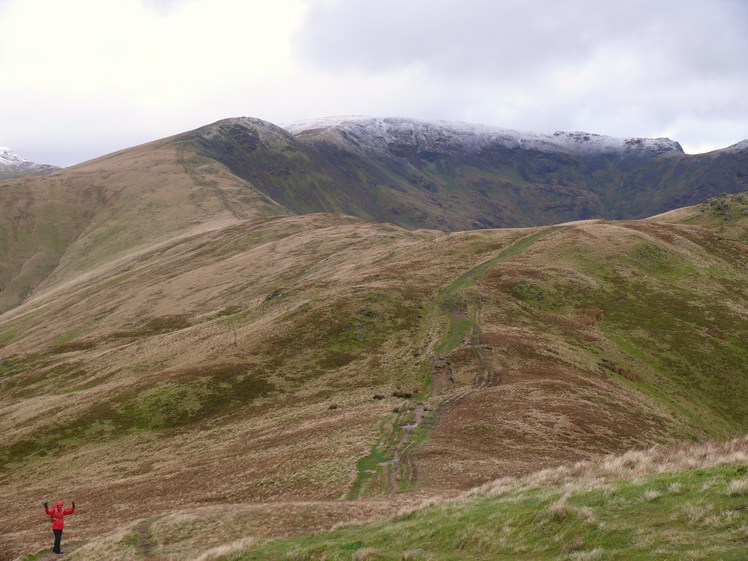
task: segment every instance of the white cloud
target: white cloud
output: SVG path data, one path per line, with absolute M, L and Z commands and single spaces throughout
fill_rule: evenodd
M 148 0 L 0 0 L 0 142 L 37 161 L 67 164 L 231 116 L 250 115 L 277 122 L 336 114 L 369 114 L 472 121 L 519 129 L 546 131 L 570 129 L 625 136 L 670 136 L 692 150 L 724 146 L 748 137 L 748 69 L 743 56 L 748 50 L 748 4 L 739 0 L 620 0 L 612 4 L 589 0 L 526 0 L 522 2 L 491 0 Z
M 256 90 L 267 90 L 286 77 L 293 66 L 289 39 L 305 7 L 295 0 L 254 1 L 202 0 L 175 3 L 157 10 L 137 0 L 67 0 L 23 0 L 5 4 L 0 25 L 0 121 L 10 138 L 3 141 L 30 154 L 34 143 L 48 144 L 46 160 L 54 160 L 52 144 L 76 135 L 81 145 L 88 145 L 85 157 L 100 155 L 99 145 L 111 149 L 126 146 L 129 140 L 142 141 L 152 136 L 180 132 L 180 127 L 189 127 L 250 110 Z

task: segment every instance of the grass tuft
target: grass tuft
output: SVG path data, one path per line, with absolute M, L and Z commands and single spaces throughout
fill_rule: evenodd
M 739 496 L 748 495 L 748 477 L 742 477 L 742 478 L 731 481 L 727 487 L 726 491 L 729 496 L 734 497 Z

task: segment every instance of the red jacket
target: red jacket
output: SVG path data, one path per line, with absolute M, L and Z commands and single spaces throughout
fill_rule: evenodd
M 50 509 L 45 508 L 46 514 L 50 516 L 50 519 L 52 523 L 52 530 L 62 530 L 64 527 L 64 516 L 67 515 L 73 514 L 75 510 L 75 506 L 69 509 L 63 509 L 63 504 L 61 501 L 57 503 L 56 508 Z

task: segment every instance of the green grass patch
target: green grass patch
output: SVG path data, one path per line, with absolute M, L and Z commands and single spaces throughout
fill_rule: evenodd
M 627 561 L 701 559 L 744 560 L 748 544 L 748 494 L 732 482 L 746 478 L 746 465 L 728 465 L 711 468 L 653 475 L 634 480 L 594 484 L 565 492 L 552 486 L 521 487 L 500 496 L 474 498 L 436 506 L 385 521 L 292 539 L 261 542 L 245 551 L 222 557 L 222 561 L 253 561 L 287 558 L 286 553 L 294 551 L 297 559 L 353 561 L 356 550 L 365 548 L 372 552 L 370 558 L 385 561 L 400 561 L 416 554 L 431 561 L 488 560 L 580 561 L 585 560 Z
M 692 418 L 702 426 L 705 409 L 718 414 L 708 425 L 723 436 L 744 430 L 748 423 L 748 387 L 745 376 L 748 371 L 748 328 L 741 317 L 723 305 L 718 298 L 701 295 L 698 302 L 687 292 L 655 290 L 648 286 L 641 284 L 633 286 L 619 286 L 619 290 L 607 294 L 598 305 L 606 311 L 601 326 L 603 332 L 620 350 L 659 375 L 658 380 L 649 379 L 650 384 L 666 382 L 666 387 L 658 389 L 671 395 L 683 407 L 691 411 Z M 725 340 L 709 335 L 709 329 L 725 335 Z M 707 317 L 704 309 L 711 310 Z
M 568 296 L 552 290 L 545 290 L 537 284 L 527 280 L 523 280 L 514 284 L 511 288 L 512 295 L 519 300 L 540 310 L 548 311 L 561 312 L 571 308 Z
M 356 479 L 347 493 L 346 498 L 350 500 L 356 499 L 365 494 L 373 477 L 382 469 L 379 464 L 389 459 L 376 445 L 371 448 L 370 454 L 358 460 L 356 465 L 357 469 L 357 475 Z
M 62 354 L 95 348 L 97 344 L 95 341 L 72 341 L 70 342 L 58 344 L 51 347 L 48 352 L 50 354 Z
M 8 393 L 16 397 L 25 397 L 48 393 L 58 394 L 63 393 L 66 388 L 77 383 L 78 380 L 88 374 L 84 363 L 80 361 L 61 362 L 54 365 L 54 359 L 49 352 L 38 355 L 13 356 L 0 360 L 0 378 L 5 378 L 5 387 Z
M 268 368 L 281 370 L 287 360 L 303 361 L 307 371 L 338 369 L 363 356 L 370 355 L 387 341 L 407 333 L 414 334 L 418 326 L 419 308 L 422 296 L 405 287 L 402 292 L 378 292 L 344 298 L 334 301 L 310 302 L 287 313 L 282 317 L 277 331 L 282 334 L 270 337 L 264 343 L 266 355 L 273 358 Z
M 643 241 L 635 247 L 630 258 L 633 268 L 657 278 L 674 281 L 691 276 L 695 276 L 698 271 L 692 263 L 677 253 L 659 244 L 648 241 Z
M 723 194 L 722 196 L 709 198 L 702 206 L 700 210 L 702 214 L 714 220 L 729 223 L 748 218 L 748 192 L 733 194 Z
M 468 316 L 455 313 L 450 314 L 450 323 L 448 332 L 445 338 L 439 344 L 436 348 L 437 354 L 444 356 L 459 346 L 462 342 L 475 328 L 475 321 Z

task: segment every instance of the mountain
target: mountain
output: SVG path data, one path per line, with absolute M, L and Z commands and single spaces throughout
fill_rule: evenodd
M 59 169 L 57 166 L 46 164 L 39 164 L 29 161 L 10 150 L 9 148 L 0 146 L 0 180 L 10 178 L 26 176 L 47 174 Z
M 234 173 L 294 213 L 319 212 L 343 213 L 412 228 L 433 228 L 450 231 L 496 227 L 534 226 L 595 217 L 615 219 L 640 218 L 706 200 L 711 196 L 748 189 L 748 143 L 701 155 L 685 155 L 677 143 L 666 139 L 618 139 L 585 133 L 533 134 L 458 123 L 432 123 L 403 119 L 337 118 L 291 124 L 284 129 L 261 121 L 246 118 L 225 120 L 182 137 L 196 151 L 227 166 Z
M 344 180 L 356 161 L 352 143 L 326 131 L 297 134 L 258 120 L 227 121 L 106 156 L 47 176 L 0 181 L 0 431 L 0 492 L 12 498 L 0 514 L 0 560 L 46 548 L 42 511 L 29 506 L 58 498 L 79 503 L 65 534 L 89 544 L 79 559 L 190 558 L 239 538 L 303 534 L 353 520 L 392 515 L 427 500 L 443 500 L 495 479 L 659 445 L 732 438 L 748 428 L 748 195 L 726 195 L 646 220 L 591 220 L 547 226 L 454 232 L 399 226 L 366 216 L 388 207 Z M 641 162 L 681 156 L 676 149 L 644 148 Z M 386 167 L 372 159 L 357 178 Z M 361 216 L 343 216 L 346 204 Z M 326 204 L 337 212 L 315 212 Z
M 651 157 L 671 152 L 683 154 L 683 150 L 678 143 L 666 138 L 651 139 L 639 138 L 617 138 L 582 132 L 556 132 L 552 134 L 525 132 L 467 123 L 440 121 L 431 122 L 397 118 L 352 117 L 334 117 L 289 123 L 282 126 L 294 135 L 306 135 L 327 132 L 368 144 L 382 154 L 410 146 L 420 153 L 437 153 L 451 150 L 473 155 L 498 147 L 553 153 L 564 153 L 574 155 L 601 155 Z
M 15 306 L 45 282 L 52 285 L 98 265 L 105 265 L 139 247 L 149 247 L 158 242 L 251 218 L 288 212 L 216 162 L 186 151 L 181 143 L 166 139 L 110 155 L 46 176 L 0 181 L 0 312 Z

